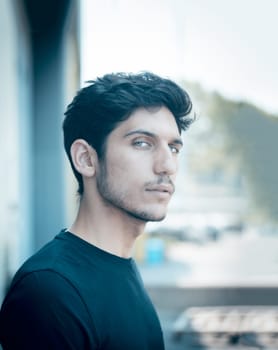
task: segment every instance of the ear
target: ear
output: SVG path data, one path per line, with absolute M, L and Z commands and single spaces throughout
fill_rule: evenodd
M 71 158 L 75 168 L 80 174 L 86 177 L 91 177 L 95 175 L 98 158 L 96 152 L 85 140 L 81 139 L 77 139 L 72 143 L 70 151 L 71 153 Z

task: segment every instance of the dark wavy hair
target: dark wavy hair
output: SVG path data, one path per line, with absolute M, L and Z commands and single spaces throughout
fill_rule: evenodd
M 80 138 L 86 140 L 96 151 L 100 160 L 105 154 L 105 145 L 106 139 L 110 132 L 114 130 L 119 123 L 127 119 L 136 109 L 141 107 L 145 108 L 166 106 L 169 109 L 175 118 L 180 133 L 190 125 L 193 119 L 188 116 L 192 108 L 192 103 L 188 94 L 179 86 L 174 82 L 168 79 L 160 77 L 150 72 L 144 72 L 139 74 L 123 73 L 117 73 L 107 74 L 93 81 L 87 81 L 90 85 L 79 90 L 77 94 L 67 108 L 63 124 L 64 140 L 65 149 L 74 173 L 79 185 L 78 192 L 81 196 L 84 191 L 82 177 L 76 170 L 71 159 L 70 150 L 72 144 L 75 140 Z

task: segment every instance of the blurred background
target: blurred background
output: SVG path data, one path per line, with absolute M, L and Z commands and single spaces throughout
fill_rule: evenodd
M 136 72 L 146 70 L 174 79 L 186 89 L 193 99 L 196 121 L 183 136 L 185 146 L 180 158 L 180 168 L 175 195 L 169 208 L 169 214 L 163 222 L 149 224 L 144 235 L 137 240 L 134 253 L 147 288 L 160 316 L 165 335 L 166 349 L 217 348 L 257 348 L 278 349 L 278 234 L 278 46 L 277 42 L 278 24 L 277 20 L 278 4 L 276 0 L 247 0 L 243 1 L 199 0 L 53 0 L 39 2 L 34 0 L 0 0 L 0 70 L 1 74 L 0 95 L 2 111 L 0 118 L 1 135 L 0 144 L 0 302 L 12 277 L 22 262 L 73 220 L 78 201 L 76 184 L 63 151 L 61 127 L 65 108 L 76 92 L 86 81 L 113 71 L 125 71 Z

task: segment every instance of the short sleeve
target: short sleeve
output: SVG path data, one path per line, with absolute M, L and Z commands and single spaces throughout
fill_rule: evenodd
M 38 349 L 43 350 L 49 349 L 70 350 L 97 349 L 97 338 L 94 328 L 93 322 L 84 302 L 78 292 L 67 279 L 53 271 L 44 270 L 30 273 L 24 277 L 13 286 L 9 292 L 3 304 L 0 315 L 1 341 L 4 350 Z

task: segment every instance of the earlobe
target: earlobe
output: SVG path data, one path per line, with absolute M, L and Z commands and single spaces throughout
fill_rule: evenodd
M 97 159 L 95 150 L 84 140 L 82 139 L 77 139 L 72 143 L 71 148 L 71 155 L 72 161 L 76 170 L 82 175 L 86 177 L 91 177 L 95 175 L 96 167 L 96 161 Z

